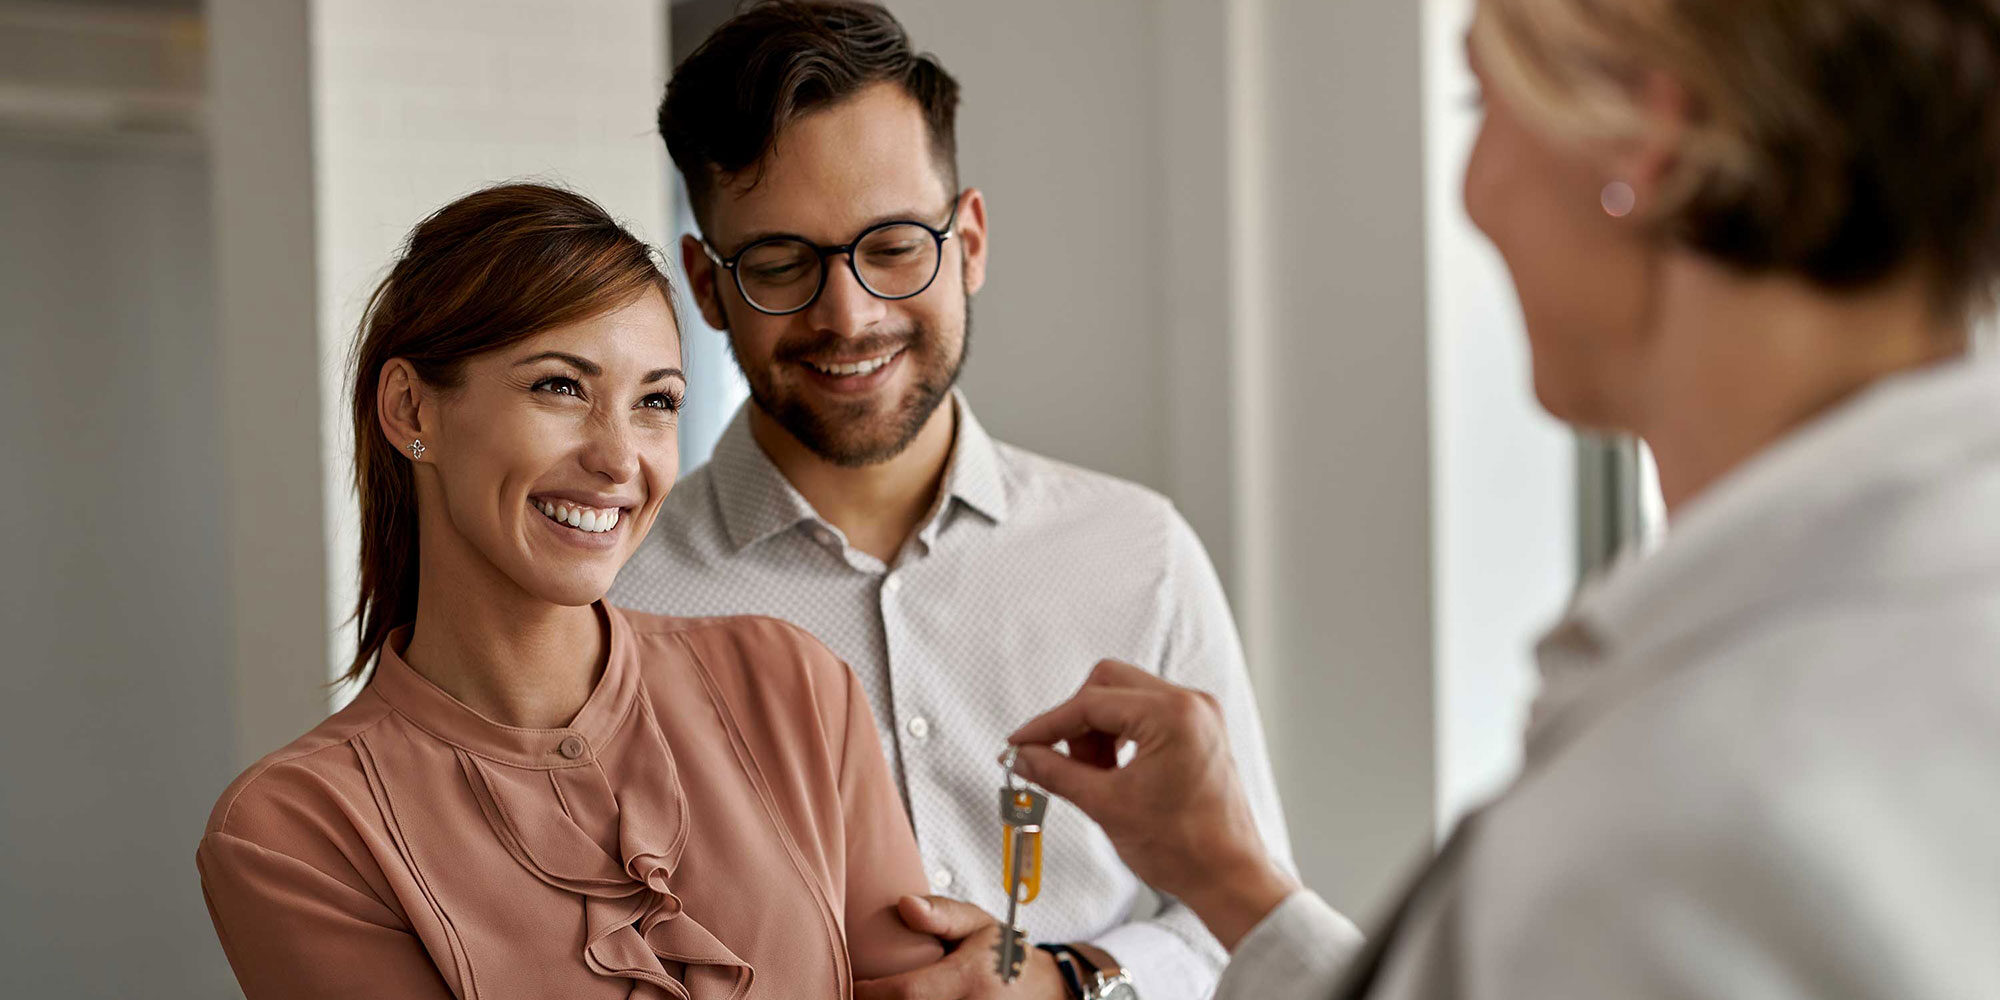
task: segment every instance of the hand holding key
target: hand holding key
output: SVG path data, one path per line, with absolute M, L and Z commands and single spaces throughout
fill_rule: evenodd
M 1273 862 L 1258 830 L 1229 751 L 1221 711 L 1210 695 L 1171 684 L 1129 663 L 1099 662 L 1076 696 L 1023 726 L 1009 739 L 1019 747 L 1018 773 L 1070 801 L 1099 824 L 1130 869 L 1155 889 L 1180 899 L 1199 915 L 1225 947 L 1231 947 L 1299 884 Z M 1134 744 L 1131 761 L 1121 768 L 1116 750 L 1124 743 Z M 1051 746 L 1065 740 L 1072 751 L 1064 756 Z

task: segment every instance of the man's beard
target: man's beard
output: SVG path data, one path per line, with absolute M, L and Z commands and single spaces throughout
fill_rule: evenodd
M 970 301 L 964 308 L 961 340 L 956 358 L 946 356 L 948 346 L 936 329 L 919 323 L 910 334 L 862 341 L 866 353 L 877 355 L 903 350 L 900 362 L 913 366 L 910 388 L 889 413 L 877 413 L 872 401 L 815 405 L 781 388 L 767 369 L 752 370 L 737 352 L 731 337 L 731 352 L 747 382 L 753 402 L 804 446 L 823 459 L 840 467 L 856 468 L 884 462 L 900 454 L 914 440 L 956 384 L 969 352 L 972 329 Z M 804 344 L 779 347 L 773 361 L 789 365 L 829 349 L 843 339 L 831 337 Z

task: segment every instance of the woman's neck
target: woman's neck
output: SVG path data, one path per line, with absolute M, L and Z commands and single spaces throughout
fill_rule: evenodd
M 1656 455 L 1666 507 L 1671 514 L 1756 454 L 1878 379 L 1949 358 L 1966 350 L 1965 326 L 1939 319 L 1922 282 L 1915 277 L 1863 292 L 1834 295 L 1793 280 L 1742 277 L 1704 262 L 1682 259 L 1666 266 L 1663 312 L 1648 363 L 1647 407 L 1638 429 Z
M 594 606 L 565 607 L 528 595 L 467 545 L 423 545 L 416 622 L 403 660 L 466 706 L 501 725 L 538 729 L 561 728 L 571 721 L 588 698 L 602 672 L 608 648 L 608 623 L 602 622 Z M 425 530 L 426 539 L 439 533 Z

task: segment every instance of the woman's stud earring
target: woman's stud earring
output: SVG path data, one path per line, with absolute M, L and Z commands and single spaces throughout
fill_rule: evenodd
M 407 446 L 413 460 L 420 460 L 427 449 L 420 439 L 414 440 Z
M 1622 219 L 1630 215 L 1636 207 L 1637 197 L 1636 193 L 1630 185 L 1622 181 L 1612 181 L 1601 190 L 1600 202 L 1603 209 L 1610 217 Z

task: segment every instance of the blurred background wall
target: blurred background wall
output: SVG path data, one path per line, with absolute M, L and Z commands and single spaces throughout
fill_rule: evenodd
M 0 755 L 0 994 L 12 997 L 220 996 L 235 989 L 216 948 L 195 933 L 206 919 L 190 870 L 189 838 L 238 760 L 230 660 L 220 653 L 230 629 L 221 388 L 208 151 L 197 130 L 204 72 L 198 10 L 191 5 L 147 11 L 0 7 L 0 415 L 0 465 L 18 506 L 0 529 L 7 565 L 0 596 Z
M 734 7 L 730 0 L 68 0 L 0 0 L 0 462 L 14 482 L 0 687 L 0 995 L 210 997 L 235 990 L 202 910 L 190 855 L 210 804 L 238 769 L 312 725 L 341 697 L 326 681 L 345 659 L 354 529 L 347 488 L 343 364 L 361 303 L 413 223 L 452 197 L 493 181 L 529 176 L 576 185 L 665 247 L 690 225 L 651 119 L 669 67 Z M 1459 211 L 1456 181 L 1476 120 L 1458 40 L 1471 0 L 1355 5 L 1301 0 L 889 0 L 964 85 L 960 173 L 989 196 L 995 250 L 965 384 L 985 423 L 1004 440 L 1143 482 L 1174 498 L 1212 550 L 1243 625 L 1306 880 L 1353 913 L 1371 915 L 1432 837 L 1511 774 L 1535 631 L 1556 615 L 1576 575 L 1579 531 L 1595 501 L 1579 498 L 1575 441 L 1535 410 L 1506 275 Z M 684 309 L 693 393 L 683 450 L 701 456 L 742 393 L 721 338 Z

